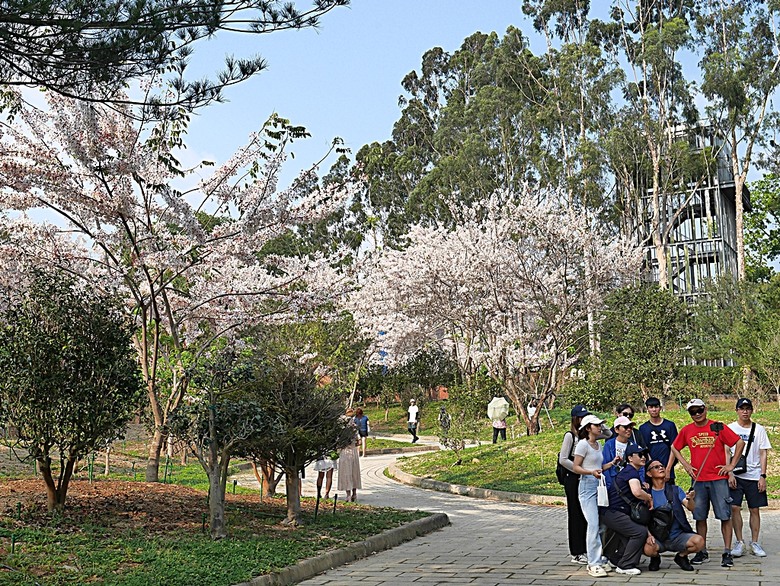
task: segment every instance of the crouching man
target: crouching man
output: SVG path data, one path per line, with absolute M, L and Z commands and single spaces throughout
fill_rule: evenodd
M 703 549 L 705 545 L 704 538 L 694 532 L 687 519 L 684 507 L 693 512 L 695 505 L 693 490 L 686 494 L 679 486 L 666 482 L 666 466 L 656 459 L 647 466 L 646 473 L 651 485 L 651 493 L 653 501 L 653 509 L 657 509 L 667 503 L 671 503 L 672 511 L 672 522 L 668 538 L 662 543 L 650 534 L 644 548 L 644 554 L 650 557 L 649 571 L 656 571 L 660 569 L 661 560 L 660 553 L 667 551 L 678 552 L 673 561 L 684 571 L 693 571 L 694 569 L 689 560 L 688 555 L 697 553 Z

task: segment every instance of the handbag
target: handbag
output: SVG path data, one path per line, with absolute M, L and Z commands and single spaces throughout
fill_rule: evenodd
M 559 484 L 564 485 L 566 479 L 569 475 L 574 474 L 564 467 L 559 461 L 557 464 L 555 473 Z M 571 431 L 566 433 L 572 433 L 572 437 L 573 439 L 572 444 L 568 458 L 569 460 L 573 460 L 574 440 L 574 435 Z
M 750 450 L 754 438 L 755 426 L 755 422 L 752 422 L 751 429 L 747 445 L 745 449 L 739 459 L 735 467 L 732 472 L 736 475 L 743 474 L 747 472 L 747 466 L 746 457 Z
M 597 505 L 600 507 L 609 507 L 609 501 L 608 492 L 606 484 L 605 478 L 602 473 L 599 479 L 599 483 L 597 489 Z
M 647 504 L 643 501 L 638 500 L 634 501 L 629 500 L 622 492 L 617 483 L 617 478 L 613 482 L 613 483 L 619 495 L 629 507 L 629 517 L 634 522 L 645 526 L 649 524 L 651 517 L 651 512 Z
M 651 516 L 648 526 L 649 532 L 660 542 L 664 542 L 668 540 L 670 534 L 673 521 L 672 503 L 668 502 L 663 505 L 658 507 L 654 507 L 650 512 Z

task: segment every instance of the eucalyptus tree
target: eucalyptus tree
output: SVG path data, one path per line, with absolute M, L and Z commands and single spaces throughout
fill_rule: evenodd
M 598 33 L 615 61 L 625 64 L 626 78 L 622 86 L 623 102 L 616 121 L 617 131 L 612 133 L 611 152 L 616 158 L 612 163 L 618 183 L 617 188 L 625 192 L 623 201 L 624 211 L 634 220 L 624 223 L 638 231 L 633 235 L 652 244 L 658 264 L 658 282 L 663 289 L 670 286 L 669 268 L 667 264 L 668 250 L 673 229 L 688 200 L 705 178 L 712 163 L 709 151 L 700 152 L 689 138 L 699 124 L 691 84 L 684 76 L 680 56 L 693 48 L 692 22 L 696 15 L 695 4 L 686 0 L 652 1 L 615 0 L 612 5 L 611 21 L 598 23 Z M 642 144 L 625 151 L 618 145 L 640 139 Z M 686 194 L 681 205 L 674 201 L 680 193 Z
M 697 21 L 698 42 L 704 52 L 700 65 L 703 77 L 701 86 L 702 92 L 709 100 L 707 111 L 729 148 L 729 162 L 735 183 L 737 263 L 738 277 L 745 280 L 747 268 L 744 234 L 746 182 L 756 160 L 757 150 L 768 145 L 769 130 L 780 130 L 780 118 L 770 102 L 780 86 L 780 35 L 777 28 L 780 23 L 780 6 L 775 2 L 760 0 L 711 0 L 703 3 Z
M 772 265 L 780 256 L 780 178 L 774 174 L 770 174 L 759 180 L 750 184 L 751 196 L 751 211 L 746 214 L 744 231 L 745 243 L 745 256 L 747 276 L 751 281 L 766 281 L 776 272 Z
M 539 92 L 540 69 L 545 65 L 529 50 L 528 40 L 517 28 L 510 27 L 502 39 L 496 34 L 473 33 L 452 55 L 436 47 L 424 53 L 421 70 L 409 73 L 401 83 L 406 93 L 398 100 L 403 109 L 394 127 L 391 140 L 364 146 L 356 155 L 358 169 L 367 177 L 367 188 L 363 198 L 363 206 L 386 242 L 393 243 L 413 224 L 451 225 L 454 219 L 450 211 L 452 201 L 470 202 L 486 197 L 497 189 L 517 189 L 526 181 L 538 181 L 529 163 L 540 155 L 538 134 L 533 123 L 535 95 Z

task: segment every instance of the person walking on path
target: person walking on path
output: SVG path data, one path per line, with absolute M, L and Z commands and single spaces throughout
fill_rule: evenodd
M 661 560 L 660 553 L 667 551 L 677 552 L 674 561 L 683 571 L 695 571 L 687 556 L 700 552 L 704 547 L 704 539 L 691 528 L 684 509 L 694 512 L 695 504 L 695 491 L 691 490 L 686 494 L 681 487 L 668 483 L 665 467 L 661 460 L 654 459 L 647 465 L 647 475 L 651 484 L 651 494 L 653 501 L 653 508 L 656 509 L 670 503 L 672 514 L 672 521 L 668 537 L 662 541 L 653 536 L 648 537 L 644 552 L 650 557 L 649 571 L 656 571 L 660 569 Z
M 369 420 L 361 408 L 356 408 L 354 419 L 360 439 L 362 451 L 362 456 L 365 457 L 367 440 L 370 430 Z
M 649 460 L 657 460 L 663 464 L 666 475 L 666 481 L 673 483 L 675 478 L 671 450 L 671 445 L 678 435 L 678 431 L 675 423 L 660 416 L 662 407 L 659 399 L 655 397 L 649 397 L 645 403 L 650 420 L 642 424 L 639 428 L 640 435 L 642 439 L 642 444 L 649 449 Z
M 360 459 L 358 446 L 360 445 L 360 438 L 356 428 L 354 428 L 354 437 L 352 442 L 340 451 L 338 461 L 338 483 L 337 487 L 339 491 L 343 490 L 346 494 L 345 500 L 354 502 L 356 499 L 357 490 L 362 488 L 360 469 Z M 353 418 L 354 413 L 352 409 L 348 409 L 346 414 L 348 418 Z
M 419 410 L 416 404 L 415 399 L 410 399 L 410 403 L 408 409 L 408 432 L 413 436 L 412 443 L 416 443 L 419 439 L 417 434 Z
M 323 484 L 325 481 L 326 488 L 324 498 L 329 499 L 332 486 L 333 472 L 336 467 L 336 461 L 327 456 L 324 456 L 316 460 L 314 464 L 314 469 L 318 474 L 316 483 L 317 489 L 317 495 L 320 496 Z
M 736 540 L 732 553 L 733 558 L 743 556 L 745 545 L 743 539 L 743 523 L 741 510 L 743 498 L 747 501 L 751 534 L 750 547 L 755 556 L 765 557 L 766 553 L 759 543 L 760 525 L 760 508 L 768 505 L 766 487 L 768 450 L 772 448 L 765 429 L 762 425 L 752 421 L 753 405 L 749 398 L 741 398 L 736 402 L 737 420 L 727 426 L 733 431 L 746 443 L 745 456 L 745 472 L 739 473 L 736 470 L 729 474 L 729 482 L 732 510 L 733 527 Z
M 721 562 L 722 567 L 733 567 L 733 560 L 731 551 L 733 526 L 732 524 L 728 475 L 734 468 L 744 447 L 744 441 L 729 428 L 708 418 L 706 404 L 698 398 L 688 401 L 687 409 L 693 421 L 682 428 L 672 445 L 672 454 L 694 481 L 697 497 L 693 517 L 696 521 L 696 531 L 705 540 L 705 548 L 698 552 L 690 562 L 695 565 L 710 561 L 706 547 L 707 533 L 707 519 L 711 503 L 716 518 L 720 520 L 724 546 Z M 727 464 L 725 446 L 734 447 L 734 455 Z M 690 463 L 681 455 L 681 450 L 686 447 L 690 450 Z
M 492 443 L 496 445 L 499 434 L 502 440 L 502 441 L 506 441 L 507 436 L 506 432 L 507 428 L 506 418 L 501 419 L 492 419 L 493 434 L 493 438 Z
M 599 531 L 599 514 L 597 494 L 599 484 L 604 468 L 602 464 L 602 447 L 598 440 L 602 433 L 602 424 L 605 422 L 591 413 L 582 418 L 578 433 L 579 439 L 585 441 L 578 441 L 574 451 L 573 472 L 580 475 L 578 490 L 578 496 L 583 514 L 587 522 L 586 538 L 587 566 L 588 574 L 593 577 L 603 577 L 607 575 L 607 567 L 603 563 L 603 551 Z M 610 462 L 606 467 L 612 467 Z
M 646 526 L 637 523 L 630 518 L 630 507 L 633 502 L 644 501 L 651 510 L 653 506 L 653 499 L 642 487 L 644 479 L 640 472 L 646 463 L 647 452 L 644 447 L 632 443 L 626 448 L 625 455 L 627 465 L 615 478 L 609 489 L 609 505 L 604 511 L 602 518 L 605 525 L 610 529 L 626 540 L 625 548 L 617 564 L 616 573 L 631 575 L 638 575 L 642 572 L 638 567 L 648 536 L 648 530 Z

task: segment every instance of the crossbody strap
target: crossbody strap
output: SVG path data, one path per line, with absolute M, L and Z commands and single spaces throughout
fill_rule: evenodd
M 749 453 L 754 437 L 754 435 L 756 424 L 755 422 L 752 422 L 751 429 L 747 445 L 742 454 L 746 457 Z

